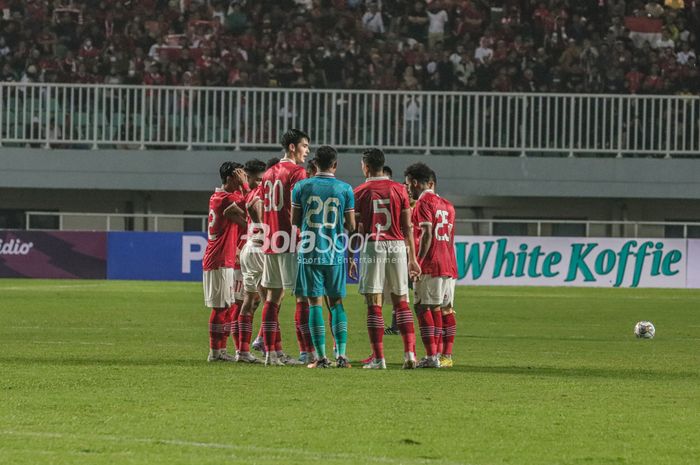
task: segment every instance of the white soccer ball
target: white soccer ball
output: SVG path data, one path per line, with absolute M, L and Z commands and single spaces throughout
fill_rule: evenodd
M 652 339 L 655 335 L 655 327 L 651 322 L 647 321 L 641 321 L 635 324 L 634 333 L 637 338 Z

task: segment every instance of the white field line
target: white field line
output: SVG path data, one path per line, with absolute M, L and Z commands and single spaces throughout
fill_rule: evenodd
M 326 462 L 331 461 L 346 461 L 351 460 L 357 463 L 417 464 L 467 465 L 463 462 L 449 462 L 438 459 L 393 458 L 384 456 L 375 456 L 351 453 L 324 453 L 280 447 L 264 447 L 249 445 L 241 445 L 206 442 L 187 441 L 172 439 L 140 438 L 111 435 L 89 435 L 43 432 L 26 432 L 10 430 L 0 430 L 0 435 L 21 437 L 72 440 L 87 440 L 137 444 L 162 445 L 181 447 L 235 451 L 244 451 L 271 454 L 276 458 L 285 455 L 299 456 Z
M 29 343 L 39 345 L 44 344 L 67 345 L 85 345 L 92 346 L 99 345 L 108 346 L 112 346 L 116 345 L 115 343 L 105 342 L 83 342 L 61 341 L 52 341 L 38 340 L 36 341 L 32 341 Z
M 83 283 L 79 284 L 54 284 L 44 285 L 22 286 L 0 286 L 0 290 L 17 291 L 47 291 L 63 289 L 70 289 L 93 288 L 97 287 L 104 286 L 104 283 Z
M 59 329 L 63 330 L 82 331 L 110 331 L 114 332 L 115 330 L 122 331 L 132 331 L 130 330 L 140 331 L 144 330 L 142 326 L 107 326 L 85 327 L 76 327 L 70 326 L 52 325 L 53 330 Z M 39 326 L 9 326 L 2 329 L 19 330 L 37 330 Z M 169 333 L 176 331 L 185 332 L 191 332 L 193 328 L 168 328 Z

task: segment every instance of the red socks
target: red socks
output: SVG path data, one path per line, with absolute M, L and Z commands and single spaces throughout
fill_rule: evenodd
M 225 329 L 227 325 L 228 312 L 226 308 L 216 308 L 211 311 L 209 322 L 209 329 L 210 349 L 215 350 L 226 348 L 226 342 L 228 335 Z
M 253 321 L 253 315 L 246 315 L 241 313 L 238 318 L 239 338 L 239 352 L 249 352 L 252 335 Z
M 234 303 L 229 309 L 230 315 L 230 331 L 236 350 L 239 350 L 239 325 L 238 321 L 240 313 L 240 306 L 238 303 Z
M 295 323 L 298 343 L 300 352 L 313 352 L 313 347 L 309 326 L 309 302 L 296 302 Z
M 274 350 L 280 353 L 283 349 L 282 348 L 282 342 L 280 326 L 278 320 L 277 323 L 275 333 L 275 346 Z
M 450 313 L 442 317 L 444 333 L 444 341 L 443 354 L 446 356 L 452 356 L 452 351 L 453 345 L 456 333 L 456 321 L 454 313 Z
M 425 347 L 428 356 L 432 356 L 436 355 L 435 328 L 433 318 L 433 313 L 428 309 L 427 309 L 417 314 L 421 334 L 421 338 Z
M 271 302 L 266 301 L 263 307 L 262 316 L 262 327 L 265 350 L 267 352 L 276 350 L 277 335 L 278 327 L 278 314 L 279 306 Z
M 443 327 L 442 312 L 439 307 L 436 309 L 432 310 L 434 326 L 435 328 L 434 336 L 436 345 L 436 354 L 442 354 L 443 346 L 443 334 L 442 336 Z
M 374 355 L 374 359 L 379 359 L 384 358 L 383 347 L 384 322 L 382 314 L 382 307 L 378 305 L 368 305 L 367 316 L 367 325 L 370 342 Z
M 410 352 L 415 353 L 416 338 L 412 313 L 406 301 L 402 301 L 394 308 L 397 324 L 404 343 L 404 352 Z

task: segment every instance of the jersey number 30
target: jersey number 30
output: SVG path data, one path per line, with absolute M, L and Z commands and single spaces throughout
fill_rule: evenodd
M 279 179 L 273 182 L 268 180 L 264 182 L 263 190 L 264 188 L 264 209 L 266 212 L 275 211 L 281 211 L 283 206 L 284 198 L 284 188 L 282 183 Z

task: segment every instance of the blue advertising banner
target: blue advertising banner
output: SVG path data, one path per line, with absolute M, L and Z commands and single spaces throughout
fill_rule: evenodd
M 202 259 L 207 243 L 206 235 L 202 233 L 164 233 L 142 232 L 110 232 L 108 236 L 108 241 L 107 279 L 186 281 L 202 281 Z

